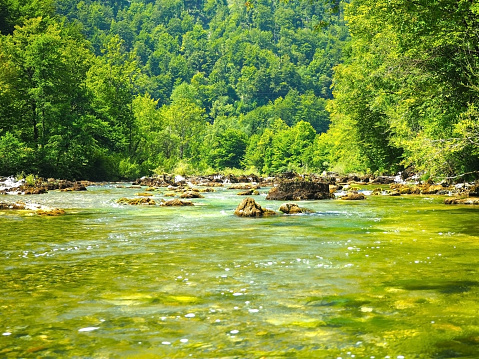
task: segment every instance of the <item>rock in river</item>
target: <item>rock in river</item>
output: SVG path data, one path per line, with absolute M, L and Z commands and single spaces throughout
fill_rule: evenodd
M 366 197 L 363 193 L 359 193 L 355 191 L 351 192 L 350 192 L 345 195 L 340 197 L 340 199 L 345 200 L 362 200 L 366 199 Z
M 318 182 L 296 181 L 286 181 L 279 184 L 279 186 L 272 188 L 265 199 L 272 200 L 311 200 L 327 199 L 331 198 L 329 190 L 329 185 L 326 183 Z
M 276 214 L 274 211 L 262 208 L 259 204 L 257 204 L 253 198 L 247 197 L 239 204 L 235 211 L 235 215 L 241 217 L 259 217 L 275 215 Z
M 311 211 L 306 209 L 300 208 L 297 204 L 293 203 L 285 203 L 280 206 L 279 211 L 280 211 L 286 214 L 296 214 L 307 213 L 311 213 Z
M 131 199 L 125 198 L 124 197 L 117 200 L 117 203 L 121 204 L 136 205 L 156 205 L 156 202 L 151 198 L 143 198 L 145 197 Z
M 193 206 L 193 203 L 189 201 L 183 201 L 178 199 L 174 199 L 172 200 L 161 203 L 163 204 L 160 205 L 165 206 Z
M 446 204 L 464 204 L 475 205 L 479 205 L 479 199 L 477 198 L 446 198 L 444 202 Z

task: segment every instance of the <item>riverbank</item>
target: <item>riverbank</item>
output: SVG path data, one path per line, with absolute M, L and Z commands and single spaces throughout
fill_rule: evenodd
M 213 190 L 216 186 L 231 189 L 242 189 L 244 195 L 259 194 L 258 189 L 278 187 L 285 183 L 295 183 L 294 188 L 302 187 L 309 187 L 308 183 L 324 184 L 329 187 L 330 196 L 325 195 L 321 198 L 363 199 L 370 195 L 385 195 L 390 196 L 413 195 L 442 195 L 454 197 L 458 200 L 446 200 L 446 204 L 462 203 L 467 204 L 479 204 L 477 200 L 461 201 L 465 198 L 479 198 L 479 183 L 458 183 L 434 183 L 430 181 L 419 181 L 416 175 L 405 179 L 400 176 L 361 176 L 353 175 L 343 176 L 332 173 L 300 175 L 295 173 L 285 173 L 274 177 L 270 176 L 264 177 L 253 174 L 247 175 L 232 175 L 214 174 L 206 176 L 183 176 L 166 174 L 139 178 L 132 182 L 121 182 L 116 185 L 121 186 L 129 186 L 148 189 L 167 188 L 171 191 L 167 196 L 185 196 L 185 193 L 194 193 L 190 190 L 201 187 Z M 101 184 L 96 182 L 84 181 L 72 181 L 53 179 L 34 178 L 35 181 L 17 180 L 13 177 L 0 178 L 0 194 L 21 195 L 42 194 L 51 191 L 86 191 L 88 186 Z M 304 196 L 298 200 L 305 199 L 319 198 Z M 361 196 L 350 195 L 361 192 Z

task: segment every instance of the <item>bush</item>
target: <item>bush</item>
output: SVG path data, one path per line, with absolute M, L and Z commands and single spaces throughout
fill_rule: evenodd
M 19 173 L 24 170 L 26 170 L 27 165 L 32 158 L 33 150 L 29 148 L 21 141 L 10 132 L 6 132 L 3 136 L 0 137 L 0 175 L 7 176 Z

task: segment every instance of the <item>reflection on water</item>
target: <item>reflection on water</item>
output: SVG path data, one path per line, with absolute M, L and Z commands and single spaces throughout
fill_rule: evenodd
M 220 189 L 194 201 L 197 206 L 182 208 L 117 206 L 115 200 L 121 197 L 132 197 L 138 190 L 101 186 L 79 193 L 55 192 L 27 199 L 43 204 L 67 209 L 65 216 L 51 218 L 12 213 L 0 216 L 1 259 L 0 264 L 0 357 L 153 358 L 339 358 L 474 358 L 479 356 L 479 291 L 476 262 L 478 245 L 479 210 L 471 207 L 445 207 L 440 198 L 372 196 L 361 202 L 331 201 L 311 201 L 304 205 L 314 212 L 309 215 L 280 216 L 261 219 L 244 219 L 233 216 L 233 210 L 241 200 L 234 191 Z M 281 203 L 265 201 L 263 196 L 256 200 L 268 208 L 277 209 Z M 162 192 L 153 192 L 155 199 L 162 199 Z

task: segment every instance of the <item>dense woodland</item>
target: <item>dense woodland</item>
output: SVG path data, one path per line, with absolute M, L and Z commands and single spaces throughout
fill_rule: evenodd
M 0 0 L 0 175 L 30 173 L 48 177 L 102 180 L 132 178 L 155 173 L 207 173 L 237 170 L 273 175 L 284 171 L 309 172 L 333 171 L 367 173 L 394 173 L 406 168 L 435 177 L 459 176 L 479 170 L 479 110 L 476 103 L 479 93 L 479 2 L 460 0 L 402 0 L 298 1 L 256 0 L 249 2 L 230 0 Z

